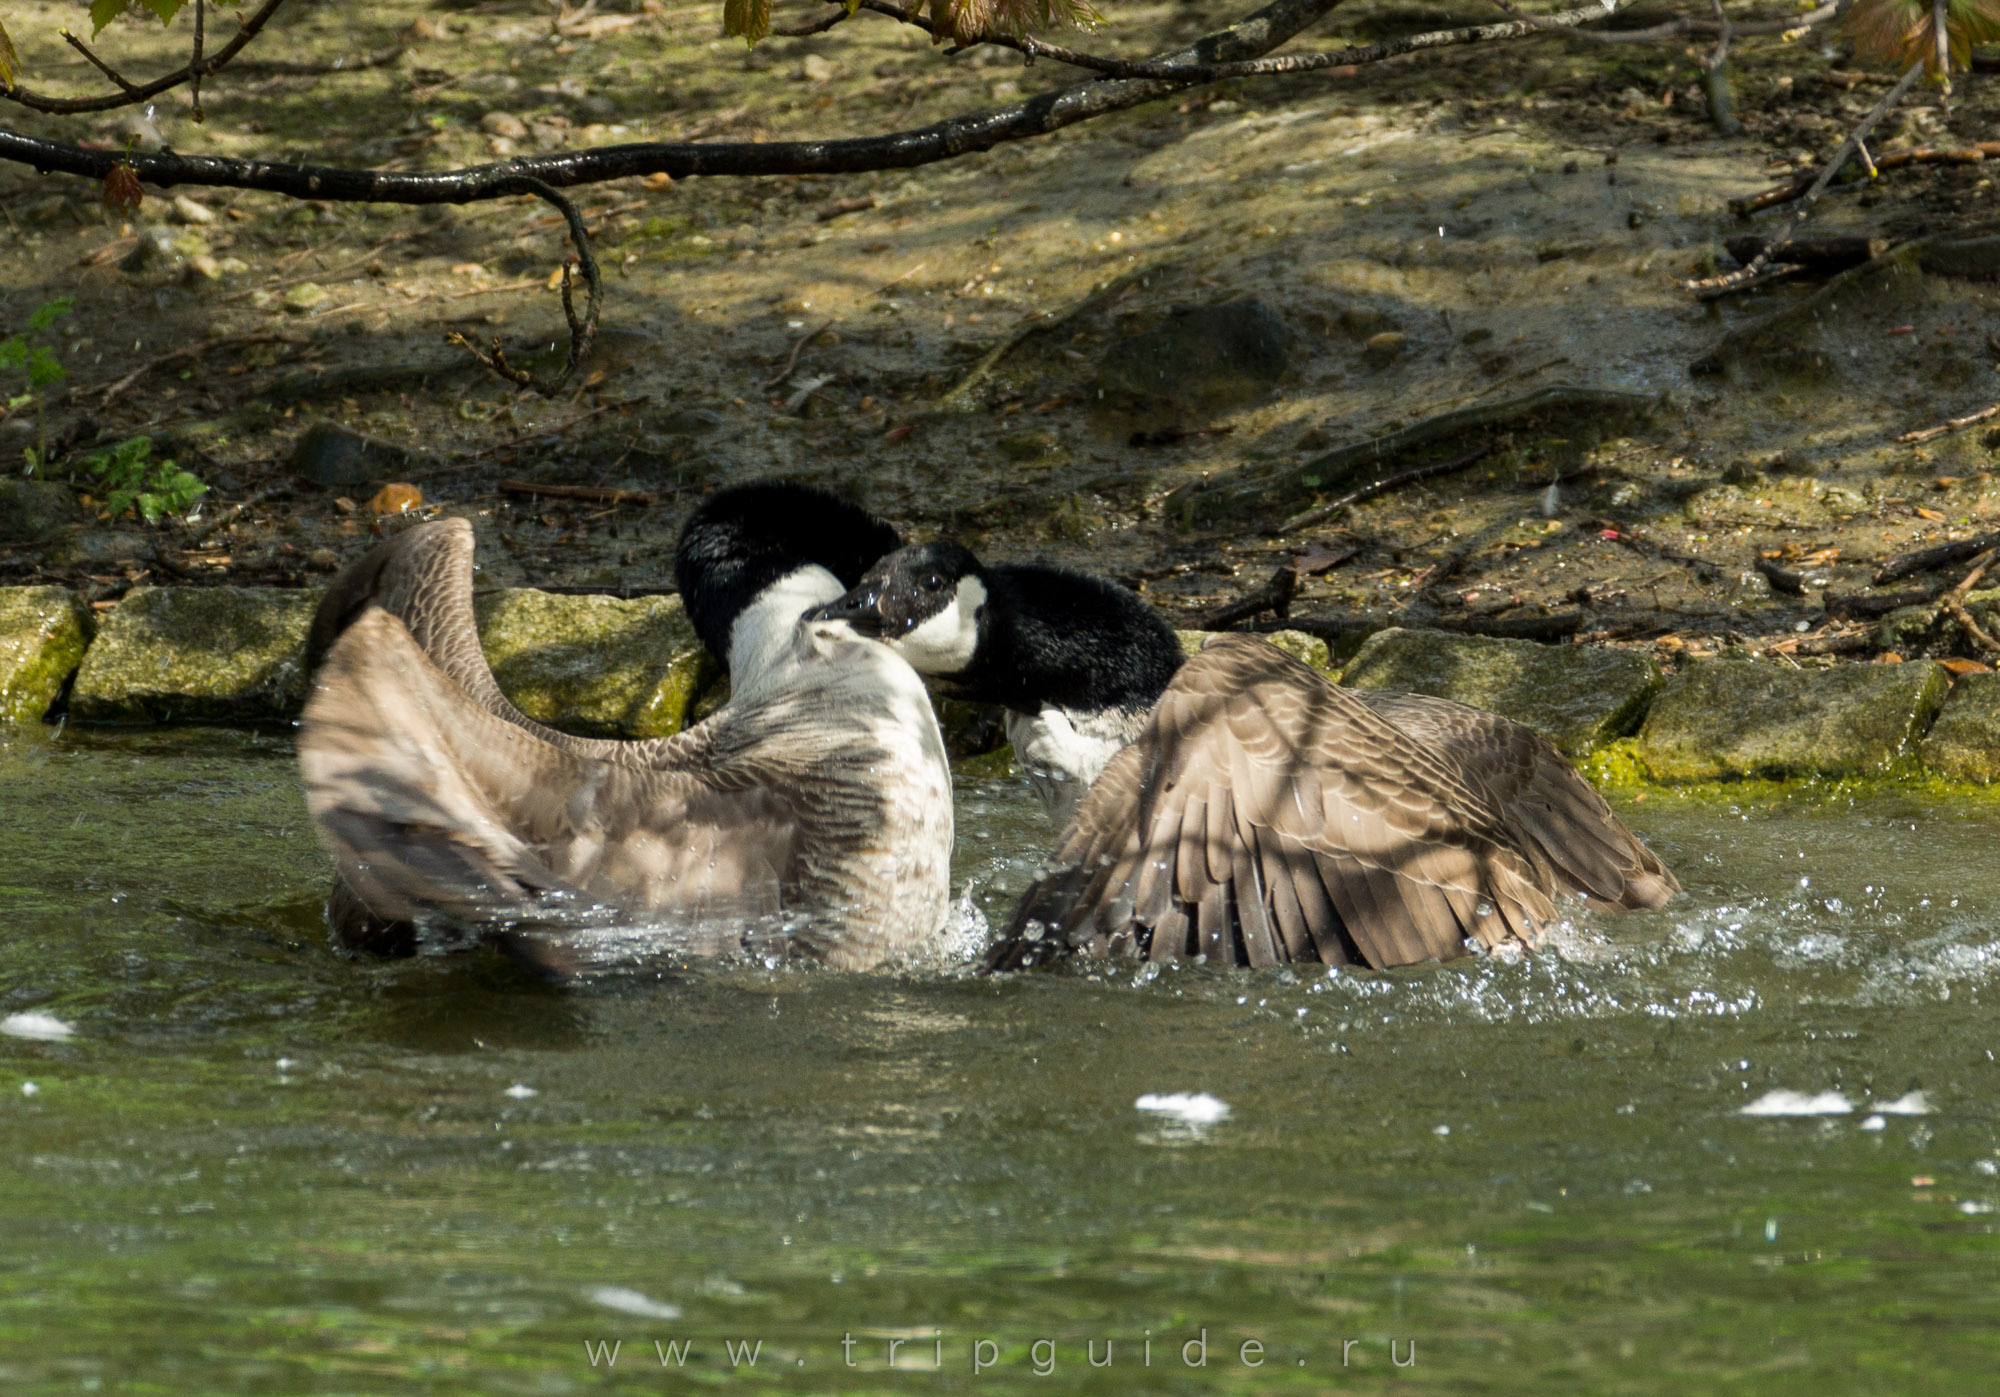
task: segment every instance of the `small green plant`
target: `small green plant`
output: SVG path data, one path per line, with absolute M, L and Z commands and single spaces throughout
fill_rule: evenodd
M 80 464 L 102 492 L 105 518 L 115 520 L 134 508 L 147 524 L 157 524 L 164 516 L 184 514 L 209 488 L 173 460 L 153 461 L 151 439 L 136 436 L 82 458 Z
M 48 346 L 40 342 L 39 335 L 58 319 L 74 310 L 75 298 L 61 297 L 44 304 L 29 316 L 25 329 L 0 341 L 0 371 L 17 371 L 27 379 L 27 392 L 6 398 L 5 406 L 10 414 L 31 403 L 35 408 L 37 432 L 36 446 L 28 451 L 28 474 L 33 474 L 47 461 L 46 425 L 43 406 L 47 390 L 67 377 L 67 373 Z

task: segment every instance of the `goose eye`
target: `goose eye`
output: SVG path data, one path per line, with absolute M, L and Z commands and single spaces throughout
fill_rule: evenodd
M 945 583 L 941 575 L 933 573 L 925 576 L 919 583 L 920 588 L 927 592 L 935 592 L 943 589 Z

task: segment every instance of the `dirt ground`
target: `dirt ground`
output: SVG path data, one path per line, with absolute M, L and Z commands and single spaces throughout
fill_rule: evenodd
M 1912 446 L 1894 438 L 2000 400 L 1994 285 L 1913 273 L 1857 287 L 1771 351 L 1699 378 L 1689 368 L 1732 329 L 1813 294 L 1806 280 L 1704 306 L 1675 283 L 1729 265 L 1722 238 L 1782 225 L 1786 212 L 1738 221 L 1725 201 L 1766 188 L 1833 147 L 1884 84 L 1852 81 L 1832 35 L 1741 42 L 1733 70 L 1742 135 L 1720 137 L 1704 110 L 1692 50 L 1673 45 L 1603 47 L 1555 37 L 1419 55 L 1359 70 L 1212 86 L 1046 138 L 926 168 L 851 177 L 625 181 L 580 192 L 606 275 L 603 341 L 585 383 L 552 402 L 468 367 L 447 330 L 547 350 L 563 326 L 550 278 L 568 249 L 559 218 L 531 198 L 459 208 L 312 205 L 212 189 L 151 190 L 137 215 L 109 215 L 88 182 L 0 168 L 0 333 L 56 295 L 78 298 L 49 341 L 71 375 L 50 406 L 49 429 L 73 452 L 142 432 L 213 486 L 193 524 L 84 523 L 48 541 L 0 545 L 0 582 L 66 581 L 105 603 L 136 582 L 316 583 L 394 524 L 370 512 L 373 489 L 300 481 L 289 463 L 307 425 L 326 418 L 403 447 L 425 510 L 473 516 L 493 582 L 658 588 L 678 522 L 705 490 L 754 475 L 788 474 L 843 488 L 920 536 L 948 532 L 997 559 L 1046 558 L 1124 577 L 1184 622 L 1253 590 L 1279 565 L 1302 559 L 1296 614 L 1505 621 L 1582 609 L 1585 635 L 1682 654 L 1844 633 L 1821 594 L 1863 591 L 1884 556 L 2000 527 L 1983 428 Z M 723 42 L 715 4 L 576 15 L 517 0 L 447 10 L 408 3 L 300 6 L 206 87 L 203 125 L 178 91 L 143 112 L 55 120 L 8 107 L 7 124 L 41 135 L 353 165 L 437 170 L 527 153 L 650 138 L 771 139 L 888 132 L 1070 83 L 1073 71 L 986 47 L 948 58 L 907 27 L 868 13 L 815 38 Z M 1604 425 L 1579 415 L 1524 424 L 1470 471 L 1404 487 L 1314 526 L 1272 533 L 1310 494 L 1222 518 L 1175 519 L 1168 492 L 1245 469 L 1272 473 L 1426 417 L 1559 383 L 1659 394 L 1656 411 Z M 1180 305 L 1259 299 L 1291 333 L 1283 377 L 1246 403 L 1126 406 L 1098 395 L 1106 352 Z M 1895 238 L 1981 230 L 1993 217 L 1994 183 L 1978 164 L 1902 170 L 1824 201 L 1812 229 Z M 1915 97 L 1870 146 L 1963 145 L 1994 134 L 1994 80 L 1973 74 L 1949 103 Z M 57 32 L 79 9 L 29 0 L 7 14 L 29 83 L 62 91 L 98 91 Z M 1133 56 L 1214 27 L 1238 11 L 1197 3 L 1117 6 L 1089 47 Z M 1490 6 L 1386 3 L 1342 7 L 1308 47 L 1496 19 Z M 98 46 L 128 73 L 152 73 L 183 57 L 187 26 L 126 19 Z M 971 392 L 951 394 L 984 354 L 1111 283 L 1116 291 L 1005 357 Z M 537 499 L 501 481 L 621 488 L 653 494 L 651 506 Z M 396 63 L 311 78 L 257 66 L 379 51 L 408 41 Z M 11 471 L 35 429 L 26 412 L 0 424 L 0 470 Z M 133 256 L 155 224 L 193 235 L 157 257 Z M 1803 595 L 1774 593 L 1758 558 L 1800 576 Z M 779 25 L 815 16 L 794 0 Z

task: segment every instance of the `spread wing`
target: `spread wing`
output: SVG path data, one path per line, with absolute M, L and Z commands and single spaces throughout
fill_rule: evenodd
M 371 607 L 349 622 L 324 657 L 302 722 L 299 751 L 310 811 L 351 893 L 379 920 L 439 917 L 476 926 L 558 924 L 586 909 L 683 914 L 690 923 L 753 918 L 783 911 L 781 893 L 799 851 L 799 820 L 783 798 L 739 755 L 724 764 L 712 760 L 715 734 L 699 728 L 662 743 L 621 744 L 620 761 L 568 750 L 490 711 L 433 662 L 400 619 Z
M 1466 942 L 1529 941 L 1553 910 L 1545 878 L 1512 838 L 1504 812 L 1450 764 L 1368 704 L 1264 642 L 1247 638 L 1220 638 L 1184 666 L 1157 706 L 1143 735 L 1117 756 L 1080 804 L 1053 856 L 1054 871 L 1029 890 L 987 962 L 989 969 L 1019 968 L 1074 950 L 1164 958 L 1203 953 L 1211 963 L 1263 966 L 1291 960 L 1390 966 L 1462 954 Z
M 1543 884 L 1573 896 L 1585 896 L 1625 910 L 1658 908 L 1680 890 L 1676 878 L 1613 813 L 1604 799 L 1552 745 L 1528 728 L 1496 714 L 1440 698 L 1386 691 L 1355 692 L 1358 698 L 1453 766 L 1460 779 L 1500 811 L 1516 845 L 1535 863 Z

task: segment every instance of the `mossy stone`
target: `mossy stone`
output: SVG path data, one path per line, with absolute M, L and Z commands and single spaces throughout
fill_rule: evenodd
M 2000 674 L 1967 674 L 1958 679 L 1937 720 L 1919 747 L 1919 759 L 1925 768 L 1949 779 L 1986 783 L 2000 780 Z
M 0 587 L 0 723 L 37 721 L 44 716 L 59 694 L 63 684 L 82 662 L 94 627 L 91 612 L 74 592 L 57 586 Z
M 1653 703 L 1639 736 L 1638 753 L 1650 776 L 1658 781 L 1685 782 L 1751 777 L 1847 776 L 1879 772 L 1903 753 L 1936 714 L 1947 693 L 1947 674 L 1937 664 L 1847 665 L 1824 670 L 1798 670 L 1744 660 L 1715 660 L 1695 664 L 1669 680 Z
M 1372 635 L 1340 673 L 1340 682 L 1350 688 L 1409 692 L 1444 698 L 1494 712 L 1530 727 L 1574 759 L 1636 728 L 1662 678 L 1652 659 L 1628 651 L 1464 635 L 1426 630 L 1393 628 Z
M 1323 672 L 1329 670 L 1331 663 L 1329 647 L 1324 640 L 1298 630 L 1281 630 L 1272 632 L 1259 633 L 1258 638 L 1265 640 L 1308 666 Z M 1197 630 L 1181 630 L 1176 632 L 1185 653 L 1190 658 L 1199 653 L 1205 643 L 1213 636 L 1228 633 Z
M 73 721 L 86 723 L 187 722 L 256 722 L 295 717 L 305 698 L 304 641 L 320 592 L 254 587 L 179 588 L 136 587 L 108 613 L 79 670 L 69 706 Z
M 501 690 L 529 716 L 576 735 L 621 738 L 672 736 L 686 725 L 697 700 L 717 673 L 717 666 L 696 637 L 677 596 L 649 597 L 626 600 L 600 595 L 559 595 L 532 589 L 508 589 L 477 598 L 475 610 L 482 645 Z

